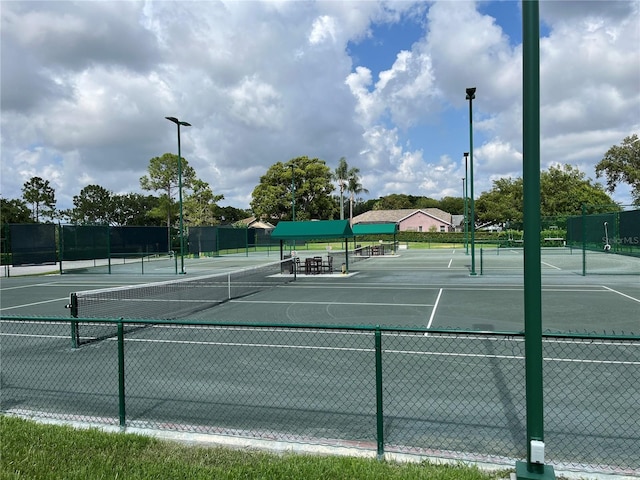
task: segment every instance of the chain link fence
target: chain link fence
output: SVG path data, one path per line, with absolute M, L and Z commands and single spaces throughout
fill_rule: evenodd
M 206 322 L 139 322 L 141 327 L 125 335 L 123 326 L 115 337 L 86 342 L 81 348 L 72 348 L 70 320 L 3 316 L 0 406 L 4 413 L 107 425 L 210 434 L 318 445 L 347 446 L 391 453 L 404 453 L 512 465 L 515 459 L 526 458 L 526 431 L 524 357 L 523 334 L 369 327 L 351 328 L 319 326 L 210 324 Z M 640 475 L 640 336 L 544 335 L 546 462 L 562 469 Z M 90 324 L 104 321 L 73 319 Z

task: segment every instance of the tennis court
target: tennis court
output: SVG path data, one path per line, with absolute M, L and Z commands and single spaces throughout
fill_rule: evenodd
M 471 256 L 460 250 L 406 250 L 394 256 L 375 257 L 352 263 L 349 276 L 337 273 L 307 276 L 299 274 L 295 281 L 236 299 L 213 308 L 182 316 L 187 318 L 244 322 L 350 325 L 377 325 L 409 327 L 478 329 L 500 331 L 520 331 L 523 327 L 523 296 L 522 253 L 517 251 L 483 254 L 483 275 L 469 276 Z M 582 276 L 575 271 L 573 260 L 580 254 L 543 254 L 543 330 L 564 332 L 638 332 L 640 323 L 640 280 L 624 273 L 640 260 L 632 257 L 614 257 L 626 267 L 622 275 Z M 2 291 L 2 314 L 68 316 L 70 311 L 65 310 L 71 292 L 168 281 L 164 271 L 156 277 L 149 271 L 144 275 L 57 275 L 4 279 Z M 223 273 L 276 261 L 278 257 L 262 255 L 232 255 L 224 258 L 185 259 L 186 276 L 174 277 L 181 281 L 214 273 Z M 307 256 L 326 255 L 326 251 L 300 253 Z M 480 272 L 479 255 L 476 251 L 476 271 Z M 139 311 L 134 318 L 146 318 Z
M 376 391 L 373 331 L 375 324 L 387 329 L 382 334 L 385 410 L 385 441 L 389 452 L 465 452 L 463 457 L 506 464 L 525 455 L 523 349 L 523 281 L 514 256 L 499 255 L 511 263 L 509 272 L 485 270 L 483 275 L 469 276 L 470 257 L 462 250 L 404 251 L 394 255 L 375 257 L 352 263 L 349 274 L 298 275 L 294 282 L 286 272 L 268 275 L 288 281 L 184 316 L 174 325 L 156 323 L 126 335 L 128 425 L 227 435 L 287 440 L 298 443 L 344 444 L 376 449 Z M 545 397 L 549 455 L 556 466 L 604 465 L 601 470 L 637 474 L 640 421 L 637 405 L 640 364 L 640 342 L 600 339 L 574 340 L 556 337 L 545 339 Z M 112 338 L 71 349 L 69 323 L 31 322 L 24 324 L 2 321 L 3 367 L 2 410 L 15 413 L 47 411 L 96 422 L 117 423 L 114 395 L 116 342 Z M 595 332 L 620 335 L 640 332 L 640 281 L 629 275 L 581 276 L 556 264 L 543 270 L 543 330 L 553 332 Z M 2 315 L 68 316 L 69 293 L 167 280 L 166 273 L 141 275 L 64 275 L 2 279 Z M 186 279 L 273 261 L 274 256 L 239 256 L 186 260 Z M 61 364 L 54 372 L 40 366 Z M 310 251 L 303 255 L 327 255 Z M 201 324 L 213 320 L 218 326 Z

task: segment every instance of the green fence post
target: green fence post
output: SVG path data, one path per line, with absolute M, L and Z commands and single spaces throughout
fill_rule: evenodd
M 108 238 L 107 250 L 108 268 L 108 274 L 112 274 L 111 267 L 111 228 L 108 224 L 106 227 L 108 232 L 107 238 Z
M 541 276 L 540 211 L 540 97 L 539 4 L 537 0 L 522 0 L 523 29 L 523 175 L 524 245 L 524 303 L 526 422 L 527 456 L 526 462 L 516 461 L 516 476 L 517 480 L 532 479 L 555 479 L 554 469 L 545 463 L 543 398 L 542 299 Z
M 382 344 L 380 327 L 378 324 L 375 331 L 375 353 L 376 375 L 376 409 L 377 431 L 377 456 L 378 460 L 383 460 L 384 456 L 384 425 L 383 402 L 382 366 Z
M 119 383 L 119 424 L 122 429 L 126 426 L 125 390 L 125 374 L 124 351 L 124 330 L 123 321 L 118 321 L 118 361 Z
M 59 268 L 59 272 L 61 276 L 63 273 L 63 258 L 64 244 L 63 237 L 62 226 L 59 221 L 57 226 L 58 238 L 58 252 Z
M 582 203 L 582 262 L 582 275 L 586 277 L 586 205 Z
M 483 249 L 481 246 L 480 251 L 480 275 L 483 275 Z
M 71 321 L 71 334 L 72 348 L 76 350 L 79 346 L 79 340 L 78 321 Z M 77 295 L 74 293 L 72 293 L 70 299 L 70 303 L 68 306 L 70 310 L 71 317 L 77 318 L 78 314 L 78 310 Z

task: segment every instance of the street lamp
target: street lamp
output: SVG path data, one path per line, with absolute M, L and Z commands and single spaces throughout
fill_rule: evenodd
M 473 134 L 472 111 L 472 101 L 475 97 L 476 87 L 466 88 L 466 99 L 469 100 L 469 114 L 470 136 L 470 150 L 469 154 L 470 164 L 470 219 L 471 223 L 470 227 L 471 235 L 471 270 L 470 275 L 473 276 L 477 275 L 475 268 L 475 218 L 474 191 L 473 156 Z
M 469 254 L 468 229 L 468 203 L 467 199 L 468 195 L 468 160 L 469 152 L 464 152 L 465 163 L 464 194 L 464 227 L 465 249 L 465 255 Z
M 182 187 L 182 170 L 181 153 L 180 130 L 180 126 L 192 126 L 188 122 L 181 121 L 174 117 L 164 117 L 168 120 L 176 124 L 177 125 L 178 147 L 178 177 L 179 199 L 179 219 L 180 241 L 181 274 L 185 274 L 184 267 L 184 243 L 183 220 L 183 210 Z

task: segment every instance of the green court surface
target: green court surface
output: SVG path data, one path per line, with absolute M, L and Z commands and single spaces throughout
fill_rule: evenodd
M 471 255 L 466 255 L 464 249 L 441 250 L 401 251 L 396 255 L 352 260 L 349 274 L 298 275 L 296 281 L 229 302 L 212 309 L 184 316 L 188 318 L 239 322 L 351 325 L 373 325 L 506 331 L 521 331 L 524 325 L 522 252 L 515 250 L 482 254 L 483 270 L 480 275 L 480 254 L 476 250 L 476 276 L 470 276 Z M 622 262 L 621 275 L 581 275 L 575 261 L 581 258 L 581 253 L 568 253 L 542 253 L 542 291 L 543 331 L 564 332 L 640 332 L 640 276 L 625 274 L 640 263 L 640 258 L 606 256 Z M 167 265 L 158 265 L 155 276 L 151 264 L 144 275 L 54 275 L 6 278 L 2 280 L 2 313 L 12 315 L 70 316 L 65 308 L 71 292 L 178 279 L 231 271 L 278 260 L 274 255 L 255 254 L 184 260 L 186 275 L 167 275 Z M 326 255 L 326 251 L 300 253 L 305 256 Z
M 176 325 L 153 325 L 125 335 L 127 410 L 129 425 L 234 436 L 246 436 L 302 442 L 338 443 L 376 449 L 376 385 L 373 330 L 357 326 L 397 327 L 382 334 L 386 450 L 406 452 L 466 452 L 462 457 L 509 465 L 526 456 L 523 342 L 524 315 L 522 257 L 519 251 L 496 253 L 491 262 L 483 251 L 483 274 L 470 276 L 471 257 L 463 249 L 412 250 L 350 262 L 349 274 L 300 275 L 293 281 L 184 316 Z M 599 339 L 575 340 L 557 336 L 544 341 L 546 440 L 553 465 L 639 475 L 640 416 L 637 405 L 640 363 L 639 341 Z M 16 414 L 62 414 L 69 418 L 117 425 L 117 341 L 108 339 L 71 349 L 69 323 L 1 321 L 3 369 L 0 403 L 3 411 Z M 616 335 L 640 335 L 640 276 L 625 274 L 582 275 L 572 262 L 573 252 L 542 254 L 542 331 Z M 68 298 L 71 292 L 169 280 L 166 271 L 141 275 L 54 275 L 2 278 L 1 314 L 69 319 Z M 185 260 L 186 274 L 170 277 L 183 280 L 215 272 L 228 272 L 278 259 L 273 255 L 239 255 Z M 327 255 L 326 251 L 304 251 L 303 256 Z M 290 273 L 274 273 L 277 278 L 293 280 Z M 207 321 L 219 323 L 216 327 L 196 324 Z M 635 269 L 638 258 L 625 258 Z

